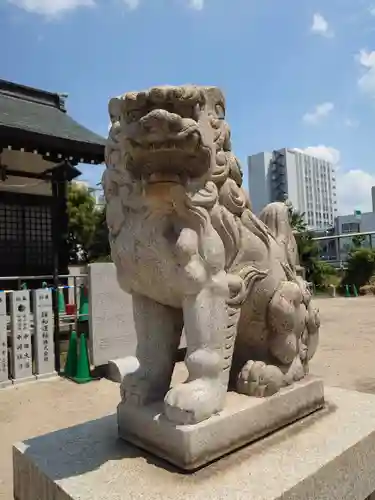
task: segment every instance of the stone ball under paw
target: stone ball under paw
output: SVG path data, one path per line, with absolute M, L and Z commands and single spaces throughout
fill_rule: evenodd
M 237 387 L 238 392 L 249 396 L 262 397 L 270 396 L 278 392 L 284 384 L 284 377 L 280 369 L 273 365 L 268 365 L 263 362 L 257 361 L 248 361 L 241 371 L 238 378 Z

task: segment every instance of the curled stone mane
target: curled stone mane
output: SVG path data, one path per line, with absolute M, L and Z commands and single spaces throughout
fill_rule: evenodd
M 211 124 L 214 129 L 221 127 L 221 132 L 216 141 L 216 164 L 212 172 L 211 181 L 207 182 L 204 188 L 195 193 L 190 199 L 191 207 L 196 209 L 201 208 L 208 210 L 213 226 L 219 234 L 224 244 L 226 252 L 226 270 L 234 272 L 232 266 L 235 262 L 240 250 L 240 229 L 241 223 L 262 240 L 265 245 L 269 248 L 269 240 L 273 235 L 262 221 L 253 216 L 251 202 L 248 195 L 242 186 L 243 175 L 239 160 L 231 150 L 230 129 L 227 123 L 216 119 L 211 119 Z

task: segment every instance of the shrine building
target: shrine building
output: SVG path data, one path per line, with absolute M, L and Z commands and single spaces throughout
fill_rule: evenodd
M 12 82 L 0 79 L 0 289 L 17 288 L 22 277 L 51 276 L 63 275 L 68 273 L 69 256 L 66 242 L 68 222 L 67 215 L 67 184 L 80 175 L 80 171 L 75 167 L 79 164 L 101 165 L 104 161 L 105 139 L 78 123 L 66 111 L 66 95 L 29 87 Z

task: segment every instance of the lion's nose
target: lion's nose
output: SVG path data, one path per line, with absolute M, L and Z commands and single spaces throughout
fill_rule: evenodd
M 155 133 L 166 134 L 180 130 L 182 128 L 183 124 L 181 117 L 178 115 L 161 109 L 152 111 L 140 120 L 140 124 L 144 131 L 148 133 Z

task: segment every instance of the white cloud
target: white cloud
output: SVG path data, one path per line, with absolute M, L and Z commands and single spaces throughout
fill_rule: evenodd
M 326 102 L 316 106 L 313 112 L 309 112 L 307 113 L 303 116 L 303 120 L 305 123 L 312 124 L 316 124 L 321 120 L 328 116 L 334 109 L 334 104 L 331 102 Z
M 340 151 L 335 148 L 322 145 L 312 146 L 302 149 L 298 148 L 294 148 L 294 150 L 304 153 L 317 158 L 325 160 L 335 165 L 335 166 L 339 164 L 341 156 Z
M 189 0 L 189 7 L 196 10 L 202 10 L 204 7 L 204 1 L 206 0 Z
M 375 16 L 375 6 L 371 6 L 370 8 L 369 6 L 369 12 L 371 16 Z
M 333 30 L 330 28 L 329 24 L 325 18 L 324 17 L 324 16 L 319 13 L 316 13 L 313 15 L 313 19 L 311 27 L 311 32 L 318 35 L 330 38 L 334 36 Z
M 358 81 L 358 85 L 363 92 L 370 95 L 370 96 L 375 97 L 375 51 L 369 52 L 363 48 L 356 57 L 363 70 L 362 74 Z
M 357 56 L 356 56 L 359 62 L 364 68 L 369 69 L 373 68 L 375 64 L 375 51 L 368 52 L 364 49 L 362 49 Z
M 375 176 L 367 172 L 360 169 L 352 169 L 346 172 L 340 167 L 341 155 L 340 151 L 335 148 L 322 145 L 308 147 L 304 149 L 294 148 L 297 150 L 318 158 L 324 159 L 334 164 L 336 170 L 337 192 L 339 214 L 345 215 L 352 213 L 356 208 L 364 212 L 372 211 L 371 187 L 375 185 Z
M 138 8 L 140 4 L 140 0 L 123 0 L 125 4 L 130 10 L 134 10 Z
M 340 214 L 350 214 L 356 209 L 366 212 L 372 211 L 371 187 L 375 185 L 375 175 L 373 175 L 360 169 L 352 169 L 346 172 L 337 171 L 337 189 L 339 210 Z
M 359 124 L 360 123 L 356 120 L 353 120 L 349 118 L 346 118 L 344 121 L 344 125 L 349 128 L 358 128 Z
M 74 10 L 80 7 L 92 7 L 96 4 L 94 0 L 8 0 L 8 3 L 10 3 L 29 12 L 30 12 L 49 17 L 54 17 L 66 12 Z

